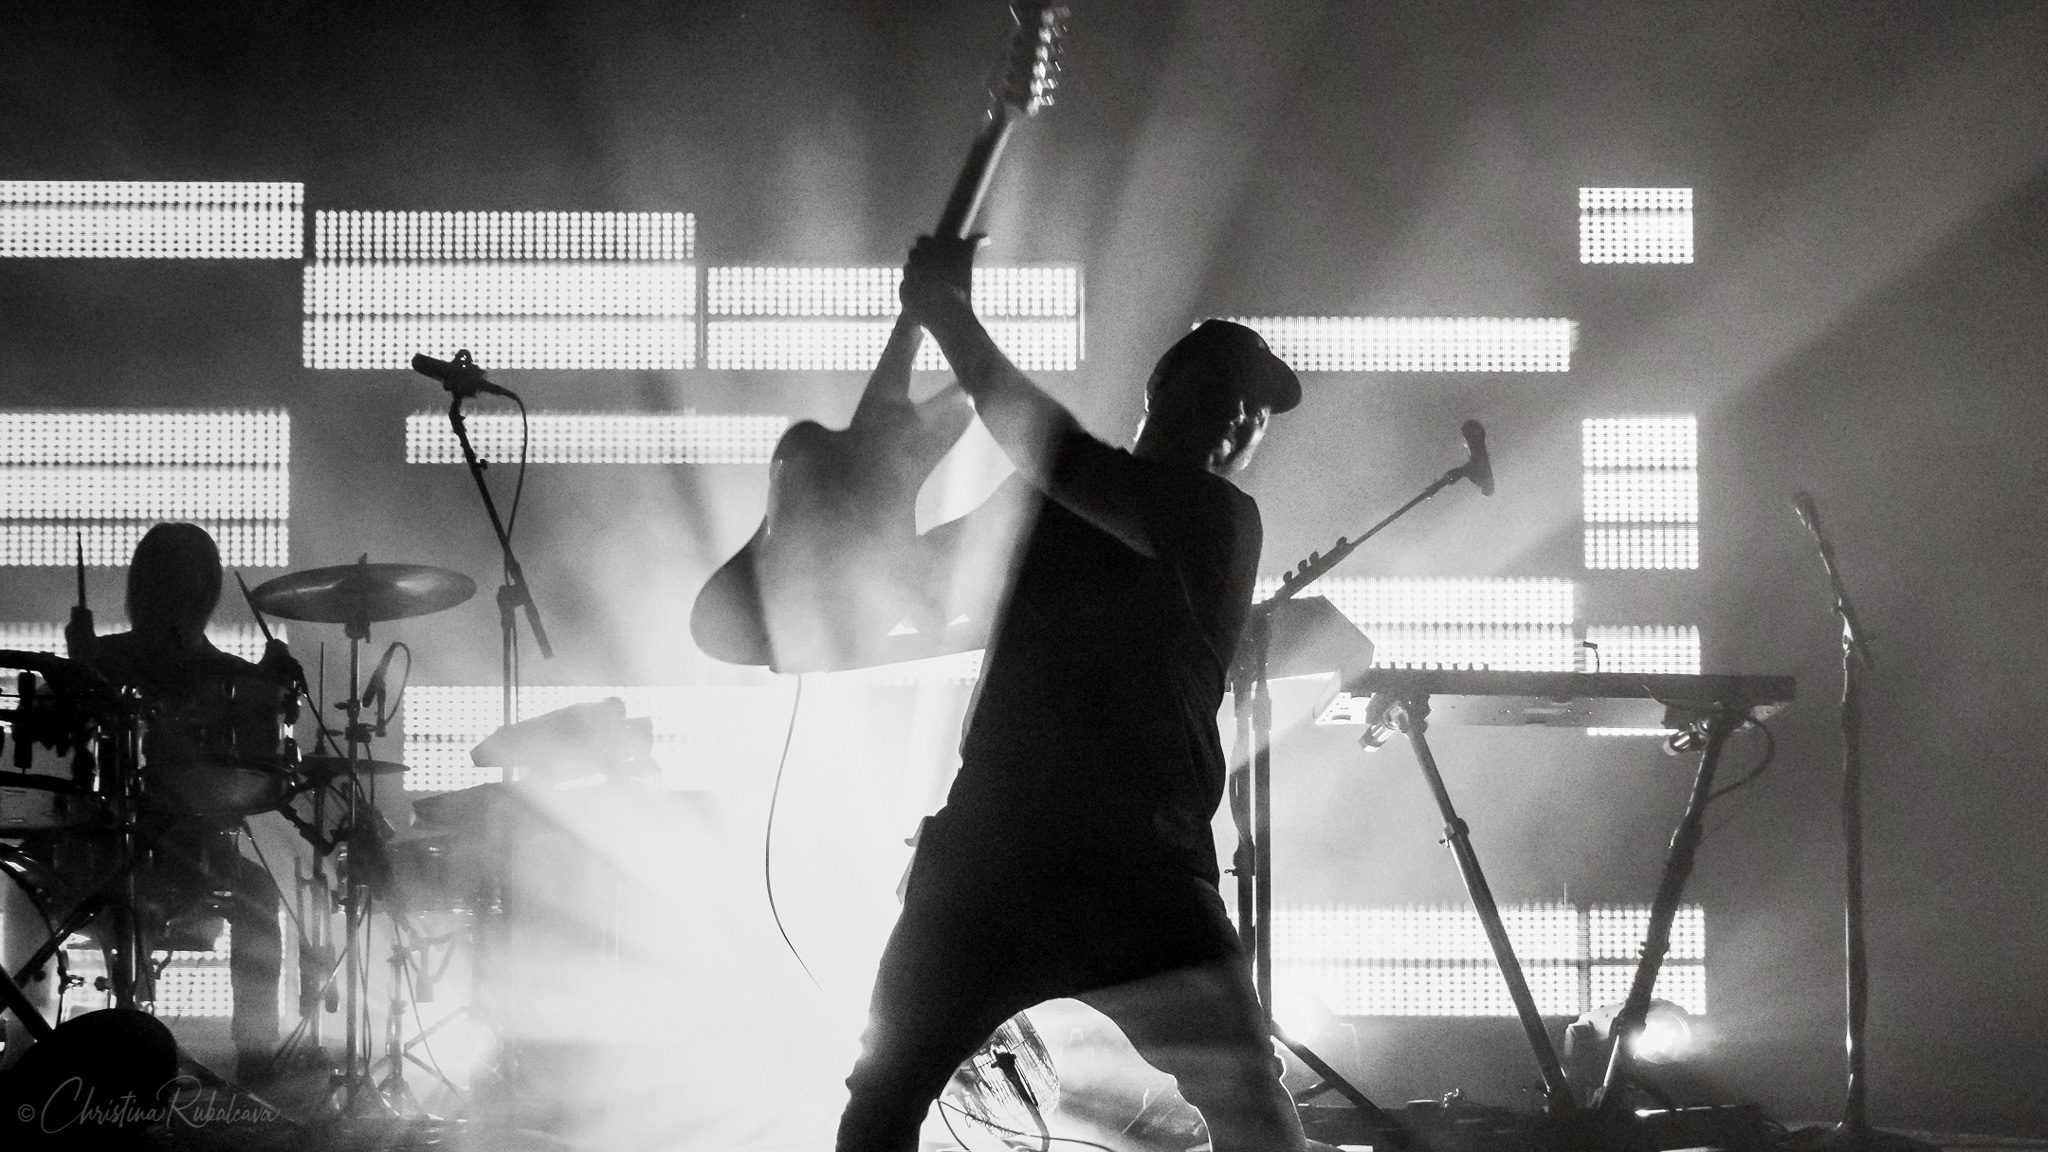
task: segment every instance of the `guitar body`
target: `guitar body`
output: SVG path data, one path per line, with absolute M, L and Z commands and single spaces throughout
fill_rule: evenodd
M 911 369 L 924 334 L 899 318 L 848 428 L 836 431 L 806 420 L 785 431 L 771 458 L 769 503 L 762 524 L 743 548 L 716 572 L 696 598 L 691 617 L 692 636 L 706 654 L 724 662 L 798 672 L 855 668 L 942 652 L 950 578 L 921 544 L 915 526 L 915 499 L 925 480 L 972 420 L 972 410 L 957 387 L 917 404 L 908 398 Z M 1043 3 L 1019 4 L 1005 77 L 945 206 L 933 235 L 962 238 L 979 210 L 1004 143 L 1018 119 L 1047 104 L 1058 73 L 1053 51 L 1063 26 L 1065 10 Z
M 921 485 L 970 423 L 973 410 L 955 389 L 919 406 L 903 402 L 882 416 L 857 415 L 848 429 L 834 430 L 806 420 L 787 429 L 771 457 L 768 507 L 761 526 L 744 547 L 718 570 L 699 595 L 690 620 L 693 637 L 707 654 L 731 664 L 765 664 L 778 671 L 828 671 L 876 664 L 880 640 L 907 627 L 921 637 L 934 638 L 945 628 L 945 577 L 917 536 L 915 501 Z

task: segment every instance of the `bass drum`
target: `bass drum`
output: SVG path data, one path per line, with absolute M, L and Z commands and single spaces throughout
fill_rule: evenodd
M 0 963 L 17 981 L 27 998 L 48 1023 L 55 1026 L 61 997 L 59 966 L 55 957 L 31 973 L 23 973 L 22 968 L 49 939 L 54 929 L 46 909 L 51 888 L 49 871 L 8 844 L 0 846 Z M 10 1068 L 33 1041 L 26 1027 L 12 1012 L 0 1013 L 0 1069 Z
M 159 701 L 144 733 L 142 782 L 151 804 L 180 814 L 236 818 L 278 809 L 289 795 L 299 754 L 291 731 L 298 714 L 294 690 L 269 675 L 252 669 L 208 676 L 193 690 Z

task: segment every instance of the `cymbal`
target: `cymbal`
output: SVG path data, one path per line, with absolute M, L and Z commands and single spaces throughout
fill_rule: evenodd
M 345 778 L 348 773 L 348 762 L 345 758 L 330 756 L 312 756 L 303 758 L 299 764 L 300 772 L 316 783 L 324 783 L 330 779 Z M 403 763 L 364 758 L 356 761 L 356 770 L 362 776 L 393 776 L 401 774 L 408 769 Z
M 435 613 L 465 602 L 477 591 L 474 581 L 459 572 L 425 565 L 368 562 L 304 570 L 274 578 L 254 588 L 249 597 L 263 614 L 299 621 L 348 624 L 386 621 Z

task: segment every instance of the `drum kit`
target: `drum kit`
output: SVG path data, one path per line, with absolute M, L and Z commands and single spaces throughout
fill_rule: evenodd
M 342 723 L 330 727 L 307 685 L 240 662 L 200 663 L 174 687 L 117 680 L 86 659 L 0 649 L 0 742 L 0 1069 L 5 1069 L 58 1024 L 66 991 L 84 982 L 67 970 L 73 939 L 104 958 L 106 974 L 93 987 L 112 1008 L 149 1009 L 161 968 L 152 958 L 178 937 L 170 917 L 191 917 L 195 908 L 152 894 L 167 828 L 211 828 L 219 842 L 256 815 L 278 812 L 313 846 L 313 909 L 301 927 L 326 986 L 301 990 L 304 1020 L 287 1047 L 307 1036 L 318 1049 L 320 1006 L 334 1009 L 337 983 L 348 992 L 347 1037 L 334 1084 L 350 1105 L 372 1074 L 362 973 L 373 891 L 388 890 L 390 829 L 373 806 L 375 781 L 404 771 L 403 765 L 369 756 L 370 743 L 383 727 L 381 674 L 364 684 L 361 651 L 372 625 L 447 610 L 473 597 L 476 584 L 458 572 L 423 565 L 358 562 L 291 573 L 243 590 L 267 640 L 270 618 L 341 626 L 349 643 L 347 697 L 333 706 Z M 294 735 L 302 700 L 313 705 L 313 753 L 303 756 Z M 339 949 L 329 937 L 336 912 L 345 924 Z

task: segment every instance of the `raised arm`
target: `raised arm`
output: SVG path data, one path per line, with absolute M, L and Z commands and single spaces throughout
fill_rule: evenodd
M 1088 435 L 1069 411 L 1015 366 L 996 345 L 973 310 L 969 293 L 974 253 L 979 237 L 956 241 L 921 237 L 906 266 L 901 291 L 906 314 L 923 326 L 938 343 L 986 427 L 1025 480 L 1042 493 L 1141 554 L 1156 555 L 1135 494 L 1101 469 L 1062 467 L 1067 442 Z

